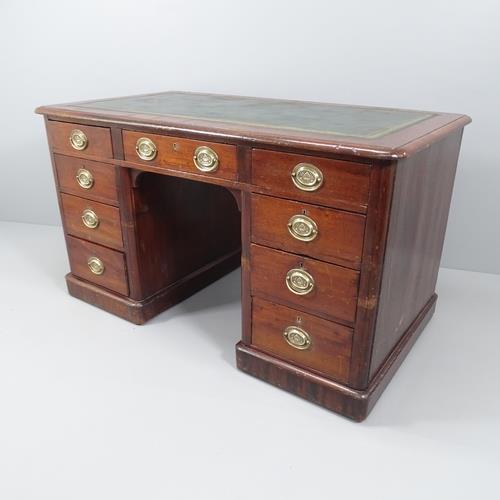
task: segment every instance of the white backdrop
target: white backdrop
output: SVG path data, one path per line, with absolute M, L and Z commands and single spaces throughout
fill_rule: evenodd
M 114 1 L 88 0 L 84 2 L 0 0 L 0 93 L 1 99 L 0 136 L 1 151 L 0 220 L 60 224 L 42 118 L 32 113 L 37 105 L 174 89 L 408 108 L 469 114 L 474 120 L 465 131 L 442 263 L 447 267 L 500 273 L 500 187 L 500 129 L 497 118 L 500 111 L 500 5 L 497 0 L 462 2 L 458 0 L 421 0 L 411 3 L 400 0 L 357 1 L 229 0 Z

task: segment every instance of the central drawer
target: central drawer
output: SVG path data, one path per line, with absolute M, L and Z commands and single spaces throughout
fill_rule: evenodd
M 232 180 L 237 180 L 238 175 L 236 146 L 225 144 L 207 142 L 154 134 L 124 130 L 123 137 L 124 156 L 126 161 L 165 167 L 185 172 Z
M 289 305 L 298 309 L 307 311 L 329 319 L 338 320 L 351 324 L 354 322 L 356 310 L 359 278 L 359 272 L 323 262 L 252 244 L 250 254 L 251 282 L 251 293 L 264 298 Z

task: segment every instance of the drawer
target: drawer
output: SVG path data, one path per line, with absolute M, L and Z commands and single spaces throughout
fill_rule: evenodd
M 354 322 L 356 310 L 359 279 L 359 273 L 353 270 L 252 244 L 250 255 L 251 293 L 273 301 L 287 304 L 298 309 L 332 319 L 339 320 L 350 324 Z
M 213 143 L 152 134 L 144 132 L 125 131 L 123 133 L 124 156 L 126 161 L 161 166 L 185 172 L 200 174 L 232 180 L 237 180 L 237 159 L 236 146 L 225 144 Z M 197 157 L 198 167 L 195 163 L 195 153 Z M 142 150 L 143 159 L 138 155 Z M 149 159 L 144 159 L 149 155 Z
M 47 126 L 47 131 L 50 145 L 54 151 L 78 157 L 92 156 L 107 159 L 113 158 L 113 154 L 110 130 L 109 128 L 91 126 L 53 121 L 48 121 Z
M 315 204 L 333 207 L 366 214 L 369 191 L 370 166 L 366 164 L 271 151 L 255 149 L 252 152 L 252 183 L 266 190 L 271 194 Z
M 252 241 L 261 244 L 316 258 L 325 261 L 342 265 L 356 269 L 360 269 L 365 223 L 365 216 L 332 209 L 260 195 L 252 194 L 251 211 Z
M 116 167 L 112 165 L 79 158 L 71 157 L 55 154 L 54 156 L 57 179 L 61 191 L 105 203 L 114 205 L 118 205 L 118 195 L 116 181 Z
M 118 208 L 82 198 L 65 194 L 61 194 L 62 208 L 63 216 L 66 229 L 69 234 L 97 243 L 118 249 L 123 249 L 123 242 L 120 219 L 120 214 Z
M 123 253 L 70 236 L 68 236 L 67 241 L 68 251 L 71 270 L 72 274 L 96 284 L 114 291 L 123 295 L 128 295 L 128 284 L 124 254 Z M 90 264 L 92 264 L 96 272 L 91 271 Z
M 305 368 L 309 368 L 317 371 L 340 382 L 347 382 L 349 374 L 353 333 L 350 328 L 292 309 L 263 300 L 254 297 L 252 304 L 252 345 L 261 350 Z

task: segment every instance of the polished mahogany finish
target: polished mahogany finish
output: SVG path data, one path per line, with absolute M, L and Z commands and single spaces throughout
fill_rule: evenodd
M 183 171 L 200 174 L 200 170 L 196 166 L 194 160 L 195 152 L 198 147 L 208 147 L 215 152 L 218 157 L 218 164 L 216 169 L 212 172 L 204 172 L 205 175 L 223 178 L 233 180 L 237 180 L 237 150 L 235 146 L 224 144 L 157 135 L 158 134 L 146 134 L 138 132 L 123 130 L 123 143 L 125 160 L 129 162 L 146 163 L 152 165 L 164 166 L 173 168 Z M 150 160 L 145 160 L 140 157 L 136 151 L 137 141 L 143 138 L 151 140 L 157 149 L 155 157 Z
M 253 327 L 252 344 L 257 349 L 271 353 L 277 356 L 331 377 L 335 380 L 341 382 L 348 382 L 353 333 L 351 329 L 339 324 L 319 318 L 315 316 L 264 300 L 255 297 L 253 301 L 253 312 L 252 323 Z M 310 337 L 310 346 L 306 349 L 298 349 L 283 341 L 283 334 L 285 329 L 291 326 L 297 326 L 306 332 Z
M 72 274 L 76 276 L 108 289 L 124 295 L 128 295 L 128 284 L 125 261 L 123 253 L 68 235 L 67 240 L 69 260 Z M 89 262 L 92 259 L 99 259 L 102 263 L 102 274 L 97 274 L 90 269 Z
M 113 158 L 113 153 L 111 141 L 110 129 L 102 127 L 90 127 L 82 125 L 60 122 L 49 122 L 47 129 L 47 133 L 54 152 L 82 157 L 97 157 L 105 159 L 109 159 Z M 71 133 L 76 130 L 82 132 L 87 139 L 87 143 L 83 149 L 76 149 L 71 144 Z
M 305 255 L 321 260 L 356 269 L 360 269 L 365 227 L 365 217 L 360 215 L 299 202 L 279 199 L 253 194 L 252 199 L 252 242 Z M 317 227 L 317 235 L 312 241 L 303 241 L 292 235 L 288 227 L 290 219 L 296 215 L 305 215 L 314 221 Z
M 353 324 L 356 312 L 358 291 L 359 273 L 353 270 L 293 254 L 252 244 L 250 252 L 251 276 L 251 290 L 253 295 L 265 297 L 279 303 L 283 303 L 302 310 L 311 312 L 319 316 L 349 324 Z M 298 295 L 289 289 L 286 283 L 287 273 L 293 269 L 303 270 L 310 275 L 314 281 L 313 289 L 305 295 Z
M 137 275 L 133 280 L 135 288 L 131 292 L 131 298 L 142 300 L 179 281 L 185 279 L 206 266 L 221 265 L 226 260 L 232 261 L 236 255 L 238 265 L 241 248 L 240 227 L 240 216 L 237 202 L 231 192 L 219 186 L 199 183 L 179 178 L 143 172 L 135 181 L 137 187 L 131 190 L 131 207 L 124 208 L 129 203 L 124 200 L 122 217 L 127 217 L 127 224 L 134 228 L 134 233 L 127 252 L 129 268 L 134 269 Z
M 118 195 L 116 175 L 116 167 L 110 164 L 79 158 L 54 154 L 53 156 L 57 181 L 61 192 L 71 194 L 110 205 L 118 205 Z M 78 175 L 82 175 L 83 170 L 89 173 L 92 180 L 88 186 L 83 187 L 77 180 Z
M 301 155 L 258 149 L 253 149 L 252 154 L 252 183 L 256 186 L 263 188 L 264 192 L 271 195 L 302 201 L 306 203 L 325 206 L 355 212 L 366 213 L 368 201 L 370 178 L 370 164 L 324 158 L 306 155 Z M 322 172 L 323 182 L 318 189 L 311 191 L 303 191 L 293 183 L 292 176 L 294 166 L 303 163 L 315 166 Z
M 435 288 L 463 128 L 471 120 L 465 115 L 175 92 L 42 107 L 36 111 L 44 114 L 71 270 L 66 279 L 70 294 L 139 325 L 241 265 L 242 337 L 236 348 L 239 369 L 357 421 L 364 419 L 433 314 L 436 303 Z
M 96 243 L 116 249 L 123 250 L 123 241 L 119 209 L 113 206 L 107 205 L 67 194 L 61 193 L 62 211 L 62 215 L 68 234 Z
M 440 143 L 400 162 L 398 168 L 393 188 L 394 192 L 386 245 L 384 272 L 382 278 L 380 293 L 380 303 L 375 330 L 370 372 L 372 377 L 418 314 L 423 309 L 435 290 L 452 192 L 453 185 L 461 138 L 461 133 L 457 132 L 443 139 Z

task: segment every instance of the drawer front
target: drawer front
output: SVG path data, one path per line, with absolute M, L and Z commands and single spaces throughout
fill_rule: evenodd
M 54 151 L 73 156 L 82 157 L 91 156 L 105 159 L 109 159 L 113 158 L 113 154 L 110 130 L 109 128 L 89 126 L 53 121 L 49 121 L 47 125 L 47 129 L 50 145 Z
M 359 276 L 356 271 L 272 249 L 251 244 L 251 294 L 273 301 L 286 304 L 301 310 L 310 312 L 330 319 L 339 320 L 350 324 L 354 322 L 356 310 Z
M 360 269 L 365 223 L 365 217 L 361 215 L 290 201 L 254 194 L 252 198 L 251 221 L 253 242 L 305 255 L 329 262 L 338 264 L 356 269 Z M 310 232 L 315 237 L 307 241 L 298 238 L 309 235 L 309 229 L 314 226 L 316 232 Z M 301 224 L 307 224 L 305 230 L 301 230 Z
M 254 298 L 252 302 L 252 345 L 259 349 L 305 368 L 309 368 L 317 371 L 340 382 L 347 382 L 349 374 L 353 332 L 350 328 L 280 305 Z
M 118 208 L 93 201 L 66 194 L 61 194 L 63 216 L 67 232 L 71 235 L 114 248 L 119 249 L 123 249 L 123 241 L 120 220 L 120 214 Z
M 67 242 L 70 265 L 72 274 L 96 284 L 114 291 L 123 295 L 128 295 L 128 284 L 124 254 L 121 252 L 112 250 L 68 235 Z M 102 271 L 100 275 L 90 270 L 89 262 L 96 271 Z M 103 267 L 99 269 L 100 262 Z
M 118 205 L 118 195 L 116 181 L 116 167 L 109 164 L 96 162 L 79 158 L 71 157 L 55 154 L 54 158 L 59 189 L 63 192 L 114 205 Z
M 269 191 L 270 194 L 303 201 L 309 203 L 333 207 L 362 213 L 366 213 L 368 201 L 369 189 L 370 166 L 366 164 L 271 151 L 256 149 L 252 151 L 252 183 Z
M 125 131 L 123 133 L 124 154 L 126 161 L 165 167 L 185 172 L 232 180 L 237 180 L 237 160 L 236 147 L 232 145 L 206 142 L 152 134 L 144 132 Z M 145 158 L 149 153 L 149 159 L 140 158 L 139 153 Z M 197 159 L 198 167 L 195 163 L 195 153 Z

